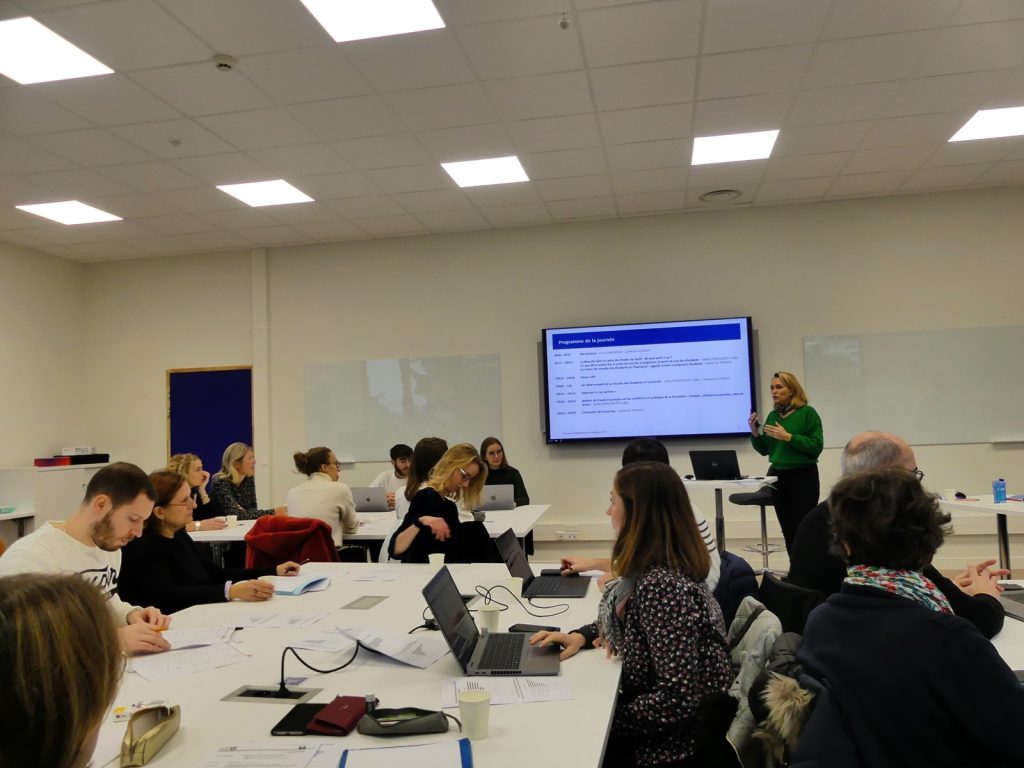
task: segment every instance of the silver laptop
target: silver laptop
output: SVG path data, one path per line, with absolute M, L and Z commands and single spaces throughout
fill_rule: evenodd
M 560 647 L 552 646 L 541 648 L 529 645 L 527 633 L 480 633 L 447 567 L 442 567 L 425 586 L 422 593 L 452 653 L 467 676 L 523 676 L 558 675 Z
M 515 508 L 514 495 L 514 486 L 510 484 L 501 484 L 497 485 L 490 485 L 484 486 L 481 496 L 480 503 L 474 507 L 474 511 L 510 510 Z
M 1004 610 L 1005 615 L 1009 616 L 1018 620 L 1024 621 L 1024 590 L 1016 589 L 1008 589 L 1000 595 L 999 600 Z
M 386 497 L 386 490 L 382 487 L 352 487 L 351 490 L 357 512 L 384 512 L 389 510 Z
M 496 546 L 511 575 L 523 578 L 522 596 L 527 598 L 544 597 L 583 598 L 587 593 L 591 579 L 578 576 L 561 576 L 559 569 L 552 572 L 542 571 L 542 575 L 536 578 L 512 529 L 508 529 L 495 540 Z
M 746 476 L 740 474 L 736 450 L 707 450 L 705 451 L 689 451 L 689 456 L 693 469 L 693 473 L 696 480 L 733 480 L 744 479 Z

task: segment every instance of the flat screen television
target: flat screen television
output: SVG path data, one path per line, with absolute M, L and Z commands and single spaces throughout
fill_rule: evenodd
M 546 411 L 546 440 L 551 443 L 655 437 L 670 438 L 728 437 L 749 435 L 747 420 L 756 403 L 750 316 L 668 322 L 544 329 L 542 333 Z

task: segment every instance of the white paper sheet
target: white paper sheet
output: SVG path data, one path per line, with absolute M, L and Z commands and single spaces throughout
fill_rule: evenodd
M 287 628 L 291 629 L 308 627 L 317 623 L 327 616 L 329 612 L 311 612 L 307 613 L 287 613 L 253 614 L 234 621 L 235 626 L 241 628 Z
M 356 644 L 355 640 L 337 631 L 314 632 L 297 641 L 287 641 L 282 643 L 282 647 L 288 646 L 296 648 L 328 652 L 334 652 L 351 651 Z
M 462 765 L 460 741 L 436 742 L 438 743 L 347 750 L 346 768 L 457 768 Z
M 177 629 L 168 629 L 163 634 L 164 638 L 170 643 L 172 649 L 177 650 L 194 646 L 213 645 L 228 642 L 235 630 L 235 625 L 225 625 L 221 626 L 203 627 Z
M 390 582 L 397 581 L 400 575 L 395 571 L 394 566 L 388 568 L 376 569 L 362 572 L 355 575 L 351 580 L 357 582 Z
M 108 720 L 101 726 L 96 746 L 92 756 L 91 765 L 100 768 L 119 758 L 122 743 L 127 726 L 127 722 L 112 722 Z
M 568 700 L 573 698 L 570 688 L 565 681 L 557 677 L 473 677 L 469 678 L 458 678 L 446 681 L 441 684 L 441 708 L 457 707 L 457 693 L 466 690 L 485 690 L 491 693 L 491 705 Z
M 220 748 L 208 756 L 201 768 L 320 768 L 320 766 L 337 766 L 342 750 L 341 745 L 310 743 L 296 744 L 294 743 L 255 741 Z
M 170 651 L 154 655 L 133 657 L 131 661 L 132 671 L 152 682 L 158 682 L 198 673 L 248 660 L 248 656 L 229 643 Z
M 410 635 L 399 632 L 354 626 L 336 627 L 335 630 L 353 639 L 359 640 L 364 646 L 404 663 L 420 668 L 426 668 L 448 653 L 449 649 L 443 638 L 429 635 Z

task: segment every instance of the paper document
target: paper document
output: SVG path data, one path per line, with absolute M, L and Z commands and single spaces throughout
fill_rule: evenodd
M 313 742 L 302 744 L 260 741 L 219 748 L 206 759 L 200 768 L 324 768 L 337 766 L 342 750 L 341 745 L 325 744 Z
M 390 582 L 397 581 L 400 574 L 394 570 L 394 566 L 386 568 L 370 570 L 357 573 L 352 577 L 351 581 L 362 582 Z
M 474 677 L 452 679 L 441 683 L 441 708 L 458 707 L 457 694 L 462 691 L 471 690 L 485 690 L 491 693 L 491 705 L 569 700 L 573 698 L 570 688 L 564 680 L 556 677 Z
M 338 768 L 454 768 L 473 765 L 470 742 L 466 737 L 457 741 L 441 742 L 429 744 L 345 750 Z
M 327 616 L 329 612 L 310 612 L 308 613 L 263 613 L 250 615 L 235 621 L 235 626 L 239 628 L 302 628 L 311 626 L 317 623 Z
M 179 629 L 169 629 L 164 632 L 163 636 L 174 650 L 196 646 L 211 645 L 228 642 L 235 630 L 235 625 L 223 625 L 225 626 L 202 627 Z
M 276 595 L 287 595 L 292 596 L 310 592 L 325 591 L 331 583 L 330 577 L 321 575 L 309 574 L 311 575 L 284 576 L 286 577 L 267 576 L 260 579 L 273 583 Z
M 295 648 L 329 652 L 351 651 L 357 642 L 350 637 L 338 631 L 330 631 L 316 632 L 305 636 L 297 641 L 284 641 L 281 645 Z
M 372 650 L 407 664 L 420 668 L 426 668 L 448 653 L 449 649 L 443 638 L 429 635 L 413 635 L 392 631 L 359 627 L 337 627 L 336 631 L 356 640 Z
M 248 656 L 229 643 L 197 647 L 146 656 L 138 656 L 131 659 L 131 669 L 144 678 L 152 682 L 158 682 L 198 673 L 249 660 Z

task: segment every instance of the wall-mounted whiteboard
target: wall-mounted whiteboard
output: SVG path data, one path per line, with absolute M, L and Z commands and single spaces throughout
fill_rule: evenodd
M 811 403 L 821 415 L 827 447 L 842 447 L 852 435 L 871 428 L 895 433 L 913 444 L 944 444 L 1024 441 L 1024 326 L 995 327 L 804 337 L 805 386 Z
M 450 445 L 465 441 L 477 445 L 488 435 L 501 436 L 501 381 L 499 355 L 474 355 L 309 363 L 304 368 L 307 443 L 311 446 L 322 445 L 331 447 L 342 462 L 388 461 L 390 447 L 398 442 L 413 445 L 422 437 L 437 436 L 446 439 Z

